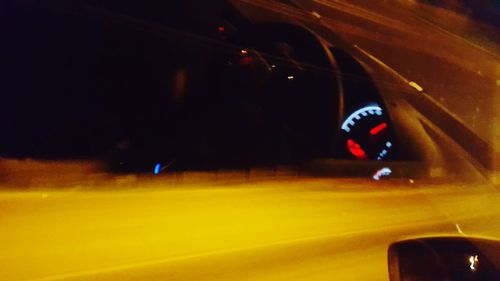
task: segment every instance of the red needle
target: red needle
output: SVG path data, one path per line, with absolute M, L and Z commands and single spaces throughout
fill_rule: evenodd
M 376 135 L 380 133 L 380 132 L 384 130 L 388 127 L 387 123 L 381 123 L 381 124 L 377 126 L 370 130 L 370 134 L 372 135 Z

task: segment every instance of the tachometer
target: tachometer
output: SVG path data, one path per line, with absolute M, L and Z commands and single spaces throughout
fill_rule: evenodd
M 344 133 L 343 139 L 348 154 L 357 159 L 364 160 L 383 160 L 390 159 L 392 155 L 394 144 L 392 137 L 390 125 L 388 118 L 384 112 L 383 108 L 377 104 L 373 104 L 361 108 L 355 111 L 346 118 L 341 127 Z

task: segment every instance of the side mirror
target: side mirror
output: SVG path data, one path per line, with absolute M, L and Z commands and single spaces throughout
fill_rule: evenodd
M 453 237 L 433 237 L 431 238 L 425 238 L 409 240 L 395 243 L 390 246 L 388 252 L 388 261 L 390 281 L 396 281 L 500 281 L 500 241 L 473 238 Z

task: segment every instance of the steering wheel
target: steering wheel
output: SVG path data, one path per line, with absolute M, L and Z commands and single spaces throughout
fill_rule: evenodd
M 235 40 L 237 46 L 246 46 L 236 49 L 214 50 L 203 64 L 199 76 L 203 82 L 196 86 L 196 93 L 187 98 L 187 110 L 184 116 L 182 146 L 180 154 L 185 166 L 198 168 L 243 167 L 283 164 L 302 164 L 313 158 L 330 157 L 335 153 L 335 146 L 339 125 L 339 87 L 333 67 L 328 58 L 327 49 L 323 47 L 317 38 L 304 30 L 292 29 L 277 25 L 253 26 L 251 30 L 240 33 L 240 38 Z

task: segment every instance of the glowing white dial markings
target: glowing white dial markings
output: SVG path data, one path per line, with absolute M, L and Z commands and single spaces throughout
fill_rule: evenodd
M 376 115 L 380 116 L 383 115 L 383 111 L 381 107 L 379 106 L 374 105 L 370 106 L 367 106 L 360 109 L 351 114 L 344 122 L 341 127 L 344 131 L 348 133 L 351 131 L 351 127 L 355 125 L 355 120 L 359 120 L 369 115 Z

